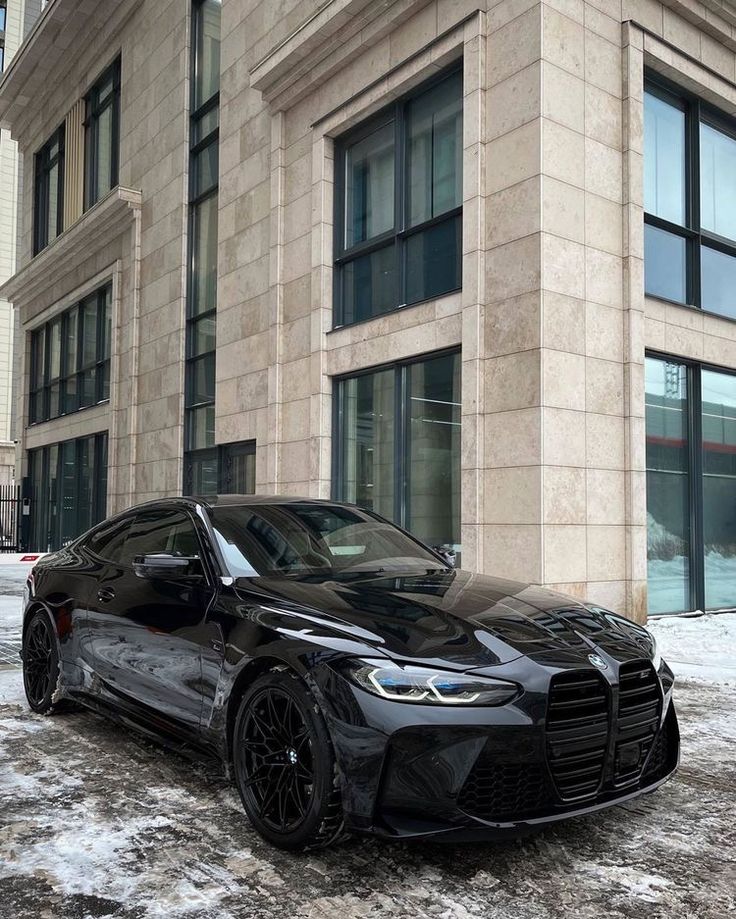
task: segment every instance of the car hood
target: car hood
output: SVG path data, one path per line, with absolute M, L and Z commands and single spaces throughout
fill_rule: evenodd
M 244 599 L 267 605 L 274 611 L 304 616 L 312 623 L 374 648 L 378 653 L 395 659 L 467 669 L 494 667 L 525 655 L 550 666 L 568 667 L 586 663 L 589 654 L 598 651 L 620 661 L 651 656 L 652 642 L 645 629 L 611 613 L 539 587 L 458 570 L 449 570 L 425 574 L 375 575 L 335 580 L 312 578 L 257 578 L 237 581 L 237 589 Z

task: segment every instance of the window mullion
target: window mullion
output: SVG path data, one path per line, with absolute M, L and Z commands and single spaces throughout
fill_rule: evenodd
M 688 409 L 690 481 L 690 518 L 691 526 L 690 549 L 690 577 L 691 609 L 705 609 L 704 559 L 705 551 L 703 517 L 704 506 L 703 497 L 702 405 L 701 366 L 689 364 L 688 371 L 689 392 Z
M 690 211 L 688 224 L 697 234 L 694 240 L 689 243 L 688 298 L 688 302 L 699 308 L 702 306 L 701 283 L 701 249 L 702 245 L 700 203 L 700 127 L 701 113 L 699 100 L 694 100 L 688 108 L 689 135 L 687 174 L 689 185 L 689 203 Z
M 405 303 L 407 298 L 406 287 L 406 270 L 405 245 L 401 235 L 406 225 L 408 183 L 406 179 L 405 130 L 404 123 L 405 103 L 397 103 L 395 107 L 394 126 L 395 124 L 394 137 L 395 154 L 394 161 L 395 179 L 394 183 L 395 191 L 394 223 L 396 254 L 396 260 L 398 275 L 397 289 L 398 293 L 398 306 Z

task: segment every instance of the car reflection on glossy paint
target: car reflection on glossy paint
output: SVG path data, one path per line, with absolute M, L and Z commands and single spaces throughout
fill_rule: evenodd
M 443 557 L 382 518 L 352 506 L 299 498 L 231 496 L 159 500 L 112 517 L 35 566 L 27 584 L 22 652 L 26 695 L 33 710 L 46 713 L 77 701 L 188 751 L 196 748 L 219 757 L 236 781 L 248 818 L 264 837 L 283 848 L 302 849 L 329 844 L 346 831 L 375 833 L 389 838 L 434 837 L 477 839 L 527 833 L 563 817 L 597 810 L 653 790 L 674 772 L 679 757 L 679 735 L 672 697 L 673 677 L 646 630 L 613 613 L 537 587 L 456 570 Z

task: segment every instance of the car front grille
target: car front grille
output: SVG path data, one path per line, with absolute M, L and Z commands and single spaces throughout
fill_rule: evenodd
M 549 794 L 544 769 L 538 764 L 499 763 L 496 755 L 486 749 L 480 755 L 464 784 L 458 799 L 458 806 L 467 812 L 486 820 L 493 821 L 515 820 L 540 813 L 549 805 Z
M 599 800 L 609 800 L 639 781 L 643 787 L 665 777 L 672 769 L 676 727 L 668 729 L 669 718 L 660 728 L 662 700 L 658 677 L 649 661 L 639 660 L 620 666 L 618 705 L 613 719 L 612 692 L 602 674 L 591 670 L 568 671 L 553 676 L 550 686 L 545 725 L 546 747 L 546 766 L 530 757 L 528 762 L 504 762 L 497 748 L 488 744 L 475 762 L 458 796 L 457 804 L 465 812 L 490 821 L 518 820 L 567 810 Z M 611 749 L 614 754 L 613 763 L 609 758 Z
M 647 783 L 652 783 L 665 776 L 669 770 L 670 760 L 670 734 L 669 719 L 666 719 L 656 737 L 653 748 L 642 777 L 643 781 Z
M 548 704 L 546 727 L 548 763 L 554 784 L 561 799 L 565 802 L 588 798 L 596 794 L 601 784 L 606 757 L 610 725 L 610 711 L 608 689 L 601 675 L 593 671 L 574 671 L 557 675 L 552 680 Z
M 617 731 L 614 765 L 614 782 L 618 786 L 629 784 L 638 780 L 655 739 L 660 722 L 662 699 L 658 680 L 650 661 L 633 661 L 621 666 L 619 676 Z

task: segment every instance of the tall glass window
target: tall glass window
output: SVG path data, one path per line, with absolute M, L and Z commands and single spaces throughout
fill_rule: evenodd
M 68 441 L 29 451 L 29 478 L 31 507 L 29 549 L 36 551 L 54 551 L 64 546 L 106 516 L 107 488 L 107 432 Z
M 703 369 L 701 381 L 703 491 L 703 519 L 705 602 L 707 608 L 730 608 L 736 606 L 736 376 Z
M 57 129 L 49 140 L 35 156 L 35 182 L 33 244 L 34 254 L 38 254 L 63 231 L 64 148 L 65 130 L 63 125 Z
M 190 227 L 186 354 L 184 490 L 188 493 L 207 495 L 218 491 L 219 463 L 215 442 L 215 366 L 217 286 L 218 220 L 220 38 L 221 0 L 194 0 L 191 70 L 192 74 L 192 112 L 190 130 Z
M 111 343 L 111 304 L 112 290 L 109 284 L 102 288 L 31 333 L 29 388 L 29 424 L 35 424 L 109 400 Z
M 664 357 L 648 357 L 646 368 L 646 413 L 649 612 L 658 613 L 736 607 L 736 375 Z
M 441 295 L 461 287 L 462 131 L 462 73 L 457 67 L 444 76 L 380 113 L 339 140 L 336 150 L 336 244 L 335 325 L 342 325 L 365 320 L 405 305 Z
M 457 553 L 460 549 L 460 443 L 461 421 L 460 383 L 460 354 L 452 352 L 369 372 L 339 380 L 336 386 L 337 431 L 335 437 L 335 498 L 357 504 L 399 523 L 431 546 L 447 548 Z
M 692 305 L 736 320 L 736 126 L 734 120 L 658 77 L 648 81 L 644 101 L 645 290 L 647 294 L 680 303 Z
M 646 410 L 648 601 L 650 614 L 683 611 L 690 606 L 690 473 L 687 368 L 679 363 L 650 358 L 646 361 Z
M 85 209 L 92 206 L 118 184 L 120 121 L 120 60 L 118 59 L 100 78 L 87 95 L 86 100 L 85 141 Z

